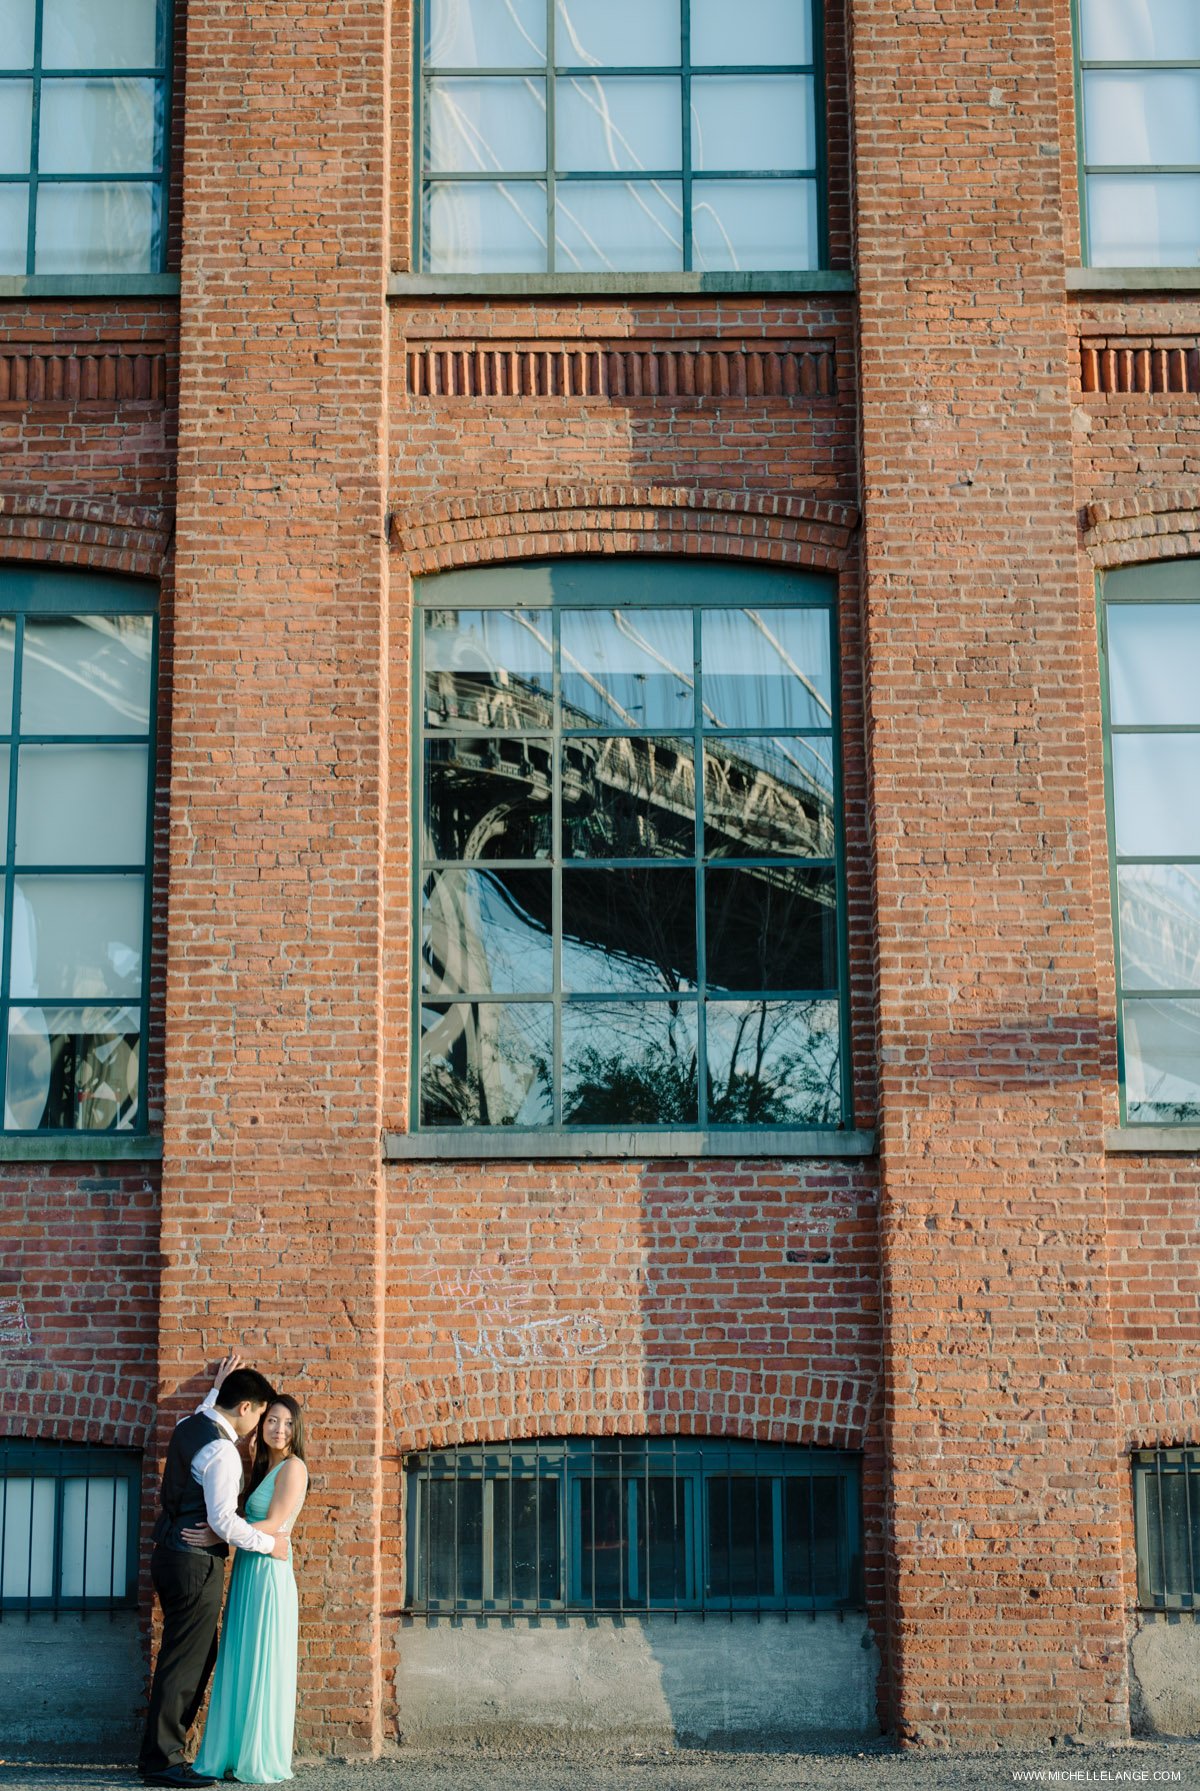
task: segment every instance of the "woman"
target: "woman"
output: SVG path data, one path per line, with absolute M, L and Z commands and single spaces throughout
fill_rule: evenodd
M 220 1779 L 229 1772 L 241 1782 L 272 1783 L 292 1778 L 291 1761 L 295 1714 L 298 1618 L 296 1585 L 291 1561 L 238 1551 L 234 1562 L 204 1734 L 195 1765 L 197 1772 Z M 259 1425 L 245 1511 L 248 1522 L 268 1534 L 289 1534 L 304 1501 L 308 1483 L 301 1410 L 293 1398 L 281 1394 L 267 1409 Z M 183 1533 L 188 1542 L 212 1540 L 206 1525 Z M 213 1394 L 240 1359 L 231 1355 L 222 1364 Z

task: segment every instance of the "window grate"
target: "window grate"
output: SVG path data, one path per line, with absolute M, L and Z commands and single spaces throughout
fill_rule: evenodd
M 74 1445 L 0 1441 L 0 1620 L 18 1613 L 28 1619 L 34 1612 L 111 1611 L 133 1607 L 136 1598 L 138 1521 L 141 1457 L 134 1452 Z
M 1135 1451 L 1132 1456 L 1139 1606 L 1145 1610 L 1200 1610 L 1200 1450 L 1185 1448 L 1161 1448 Z

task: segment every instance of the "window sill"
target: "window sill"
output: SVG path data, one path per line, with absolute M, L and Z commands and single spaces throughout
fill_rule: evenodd
M 638 1130 L 538 1134 L 527 1132 L 467 1132 L 385 1133 L 382 1154 L 387 1162 L 516 1160 L 525 1161 L 633 1158 L 644 1159 L 724 1157 L 729 1158 L 867 1158 L 876 1152 L 875 1132 L 822 1130 L 798 1132 L 747 1129 L 740 1132 L 715 1131 L 665 1132 Z
M 1131 1154 L 1194 1153 L 1200 1150 L 1200 1126 L 1139 1126 L 1135 1125 L 1107 1130 L 1104 1136 L 1104 1149 L 1107 1154 Z
M 159 1161 L 163 1156 L 162 1136 L 81 1132 L 29 1135 L 0 1135 L 0 1161 L 34 1161 L 45 1162 L 134 1160 Z
M 0 275 L 0 299 L 52 297 L 85 298 L 158 296 L 179 296 L 181 278 L 176 274 L 79 274 L 75 275 Z
M 1200 268 L 1150 267 L 1106 268 L 1081 267 L 1066 269 L 1066 288 L 1068 292 L 1144 292 L 1167 291 L 1200 292 Z
M 440 295 L 467 296 L 646 295 L 746 293 L 751 292 L 800 294 L 851 293 L 855 290 L 853 273 L 847 269 L 801 271 L 708 273 L 516 274 L 464 274 L 438 275 L 392 272 L 388 282 L 388 297 L 416 297 Z

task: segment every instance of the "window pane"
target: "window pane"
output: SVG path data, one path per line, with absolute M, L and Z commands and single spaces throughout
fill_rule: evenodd
M 8 1130 L 130 1130 L 137 1120 L 140 1068 L 139 1016 L 133 1008 L 29 1008 L 10 1010 L 5 1125 Z
M 639 1477 L 639 1517 L 644 1527 L 644 1535 L 639 1537 L 640 1559 L 638 1568 L 644 1568 L 646 1579 L 641 1594 L 651 1602 L 685 1603 L 695 1598 L 695 1591 L 689 1551 L 691 1524 L 691 1481 L 673 1476 L 653 1474 L 644 1479 Z
M 64 1598 L 122 1598 L 126 1590 L 129 1481 L 122 1479 L 71 1478 L 64 1481 L 63 1529 L 60 1591 Z
M 546 169 L 545 82 L 539 79 L 493 78 L 433 80 L 427 87 L 427 166 L 432 173 L 536 172 Z
M 490 872 L 448 870 L 435 873 L 425 881 L 422 900 L 422 947 L 421 988 L 428 993 L 439 995 L 548 992 L 552 986 L 552 889 L 549 871 L 506 870 Z
M 155 67 L 157 61 L 156 38 L 156 0 L 44 0 L 42 61 L 45 68 L 81 68 Z
M 546 8 L 543 0 L 507 0 L 500 6 L 493 0 L 429 0 L 425 59 L 427 66 L 504 68 L 532 66 L 545 61 Z
M 697 1085 L 697 1010 L 694 1002 L 566 1003 L 563 1009 L 563 1120 L 569 1124 L 626 1127 L 646 1125 L 696 1125 L 698 1116 Z
M 544 1600 L 558 1602 L 562 1599 L 558 1480 L 544 1477 L 537 1481 L 531 1478 L 496 1479 L 493 1492 L 493 1595 L 497 1601 L 534 1602 Z
M 1083 86 L 1086 158 L 1089 164 L 1142 165 L 1193 164 L 1200 162 L 1200 71 L 1084 71 Z
M 1123 1003 L 1126 1094 L 1128 1119 L 1132 1122 L 1200 1123 L 1200 1000 L 1158 1000 L 1140 999 Z
M 35 272 L 41 274 L 69 272 L 148 272 L 155 266 L 158 195 L 154 186 L 125 182 L 87 184 L 43 183 L 38 190 L 35 256 Z
M 432 729 L 497 729 L 552 728 L 552 619 L 547 611 L 492 611 L 434 610 L 426 613 L 424 627 L 426 725 Z
M 0 175 L 29 172 L 32 140 L 32 81 L 7 81 L 0 85 Z
M 24 865 L 71 864 L 143 864 L 146 854 L 148 752 L 144 746 L 28 746 L 20 750 L 16 837 L 16 863 Z
M 49 1478 L 31 1478 L 12 1476 L 0 1484 L 0 1496 L 4 1501 L 2 1580 L 0 1595 L 7 1599 L 50 1598 L 53 1593 L 55 1482 Z
M 691 738 L 634 736 L 614 738 L 573 738 L 562 742 L 562 803 L 564 855 L 585 858 L 630 858 L 691 856 L 695 848 L 695 783 L 694 744 Z
M 1164 1596 L 1178 1598 L 1197 1591 L 1196 1565 L 1192 1562 L 1187 1477 L 1179 1468 L 1168 1468 L 1152 1479 L 1150 1491 L 1158 1533 L 1156 1540 L 1156 1565 L 1161 1576 L 1161 1588 Z
M 709 988 L 733 991 L 830 990 L 837 986 L 835 877 L 832 871 L 813 871 L 781 867 L 738 870 L 714 869 L 705 872 L 706 959 Z
M 32 67 L 34 55 L 34 12 L 35 0 L 0 0 L 0 69 L 23 69 Z
M 1200 856 L 1200 804 L 1194 797 L 1200 786 L 1200 734 L 1183 735 L 1115 735 L 1112 739 L 1113 785 L 1117 852 L 1131 856 Z
M 137 996 L 141 985 L 144 879 L 140 877 L 25 877 L 14 882 L 10 992 L 15 997 L 80 998 Z
M 0 735 L 6 735 L 11 731 L 12 723 L 13 674 L 16 630 L 14 618 L 0 616 Z
M 556 165 L 563 171 L 677 170 L 681 165 L 680 86 L 677 78 L 580 76 L 559 79 L 556 89 Z
M 1200 865 L 1125 865 L 1118 869 L 1118 879 L 1122 982 L 1126 988 L 1161 988 L 1200 991 Z
M 832 1476 L 815 1476 L 812 1481 L 813 1528 L 814 1534 L 814 1592 L 819 1597 L 835 1597 L 844 1594 L 847 1589 L 843 1583 L 845 1570 L 840 1551 L 841 1523 L 841 1482 Z
M 725 736 L 705 740 L 704 849 L 707 858 L 786 855 L 832 857 L 835 842 L 833 808 L 833 742 L 830 738 Z
M 42 173 L 137 173 L 153 171 L 157 165 L 156 140 L 156 83 L 150 80 L 122 79 L 114 80 L 57 80 L 42 83 L 39 140 L 39 168 Z
M 11 753 L 8 747 L 0 747 L 0 866 L 7 861 L 8 816 L 9 781 Z
M 744 1598 L 771 1597 L 775 1592 L 772 1480 L 747 1476 L 712 1476 L 707 1481 L 708 1509 L 708 1592 L 714 1598 Z
M 146 734 L 150 728 L 152 621 L 149 616 L 98 616 L 30 619 L 26 624 L 22 674 L 21 727 L 24 734 Z
M 425 750 L 424 850 L 427 856 L 448 859 L 542 859 L 550 856 L 552 745 L 547 739 L 455 736 L 427 739 Z
M 693 716 L 694 660 L 692 617 L 688 611 L 599 609 L 564 612 L 561 622 L 563 725 L 653 728 L 662 731 L 691 727 Z
M 840 1115 L 839 1011 L 835 1002 L 710 1002 L 706 1008 L 710 1122 L 715 1125 L 837 1125 Z
M 1200 60 L 1200 11 L 1193 0 L 1079 0 L 1082 54 L 1088 60 L 1146 61 L 1163 59 Z
M 697 965 L 695 874 L 691 870 L 661 868 L 579 869 L 565 869 L 562 880 L 562 977 L 564 989 L 580 993 L 672 992 L 695 986 Z
M 812 168 L 815 161 L 815 133 L 812 102 L 812 82 L 810 77 L 715 76 L 694 78 L 691 84 L 691 128 L 693 167 L 697 170 L 796 170 Z
M 20 186 L 0 186 L 0 274 L 24 274 L 27 270 L 28 187 Z
M 1195 264 L 1200 253 L 1200 175 L 1090 175 L 1087 180 L 1090 262 L 1097 266 L 1183 266 Z
M 581 1601 L 598 1609 L 613 1609 L 629 1602 L 628 1551 L 628 1498 L 622 1480 L 615 1474 L 598 1474 L 578 1480 L 580 1520 Z
M 693 186 L 693 264 L 698 271 L 795 269 L 804 270 L 819 266 L 816 184 L 812 180 L 720 181 L 698 179 Z
M 1200 601 L 1185 604 L 1113 603 L 1107 606 L 1110 715 L 1114 725 L 1200 725 Z
M 427 1527 L 428 1552 L 426 1557 L 427 1597 L 445 1604 L 482 1599 L 482 1480 L 465 1478 L 456 1482 L 439 1480 L 426 1482 L 423 1489 L 428 1504 Z
M 678 0 L 556 0 L 556 60 L 560 66 L 680 66 L 681 57 L 681 32 Z
M 547 263 L 546 187 L 541 183 L 440 182 L 427 186 L 427 270 L 434 273 L 544 271 Z
M 814 1598 L 812 1482 L 808 1476 L 786 1479 L 783 1484 L 784 1506 L 784 1570 L 785 1592 L 788 1598 Z
M 552 1074 L 553 1040 L 552 1008 L 542 1003 L 479 1003 L 444 1006 L 423 1005 L 421 1012 L 421 1124 L 432 1126 L 547 1125 L 552 1117 Z
M 804 64 L 811 61 L 811 8 L 807 0 L 741 0 L 734 6 L 727 0 L 691 0 L 691 57 L 693 65 L 763 65 Z
M 671 181 L 594 182 L 575 180 L 562 182 L 557 189 L 555 234 L 558 271 L 668 271 L 682 268 L 682 188 Z
M 704 724 L 729 729 L 752 727 L 827 727 L 831 724 L 830 618 L 824 610 L 706 611 L 702 617 Z

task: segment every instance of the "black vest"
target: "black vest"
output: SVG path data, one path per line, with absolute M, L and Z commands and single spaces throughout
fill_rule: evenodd
M 182 1540 L 181 1530 L 207 1523 L 207 1513 L 203 1488 L 191 1473 L 192 1463 L 197 1454 L 210 1443 L 225 1438 L 226 1434 L 207 1413 L 198 1412 L 180 1422 L 176 1427 L 169 1445 L 160 1491 L 161 1511 L 154 1530 L 154 1543 L 185 1552 L 202 1552 L 221 1557 L 228 1556 L 228 1544 L 220 1539 L 206 1548 L 198 1548 Z

